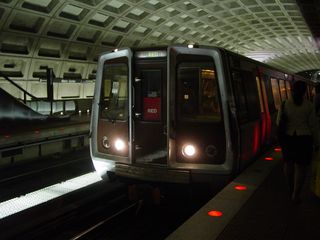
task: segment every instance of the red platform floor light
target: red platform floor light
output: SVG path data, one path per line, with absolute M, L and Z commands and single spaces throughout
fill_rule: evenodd
M 209 216 L 214 217 L 221 217 L 223 215 L 221 211 L 213 210 L 211 211 L 209 211 L 208 214 Z
M 233 188 L 240 191 L 244 191 L 247 190 L 247 187 L 243 185 L 237 185 Z
M 277 147 L 273 149 L 275 150 L 273 151 L 277 152 L 281 152 L 282 149 L 279 147 Z
M 264 159 L 267 161 L 272 161 L 274 159 L 271 157 L 265 157 Z

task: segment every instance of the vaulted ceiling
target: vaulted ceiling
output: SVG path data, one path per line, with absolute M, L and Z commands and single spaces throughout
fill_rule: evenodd
M 115 48 L 135 46 L 140 47 L 156 45 L 196 43 L 202 45 L 219 46 L 291 72 L 297 72 L 320 68 L 319 37 L 318 6 L 317 0 L 143 0 L 0 0 L 0 70 L 8 72 L 20 69 L 23 79 L 36 79 L 34 72 L 41 71 L 41 66 L 53 67 L 56 75 L 61 76 L 70 70 L 80 72 L 83 78 L 89 78 L 94 76 L 98 56 L 101 52 Z

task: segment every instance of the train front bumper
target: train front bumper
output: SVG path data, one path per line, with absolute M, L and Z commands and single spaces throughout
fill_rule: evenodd
M 152 166 L 152 168 L 149 166 L 145 166 L 141 165 L 137 166 L 123 164 L 117 163 L 115 166 L 115 172 L 117 176 L 135 179 L 145 181 L 163 182 L 174 183 L 191 183 L 191 172 L 188 170 L 172 169 L 164 167 L 160 167 Z

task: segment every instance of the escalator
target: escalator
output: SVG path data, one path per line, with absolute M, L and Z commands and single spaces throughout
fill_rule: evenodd
M 41 114 L 35 111 L 22 102 L 17 99 L 8 93 L 0 87 L 0 122 L 5 121 L 11 121 L 28 120 L 33 121 L 31 120 L 43 121 L 48 119 L 48 116 L 46 115 Z
M 7 76 L 4 73 L 0 72 L 0 76 L 18 89 L 23 92 L 24 99 L 19 99 L 13 96 L 2 88 L 0 86 L 0 123 L 10 123 L 10 125 L 19 122 L 26 122 L 30 123 L 35 122 L 45 122 L 49 120 L 63 120 L 70 119 L 70 115 L 60 114 L 53 114 L 53 107 L 57 105 L 52 98 L 41 99 L 34 96 L 21 87 Z M 37 103 L 42 102 L 48 104 L 45 106 L 49 106 L 47 112 L 50 114 L 44 114 L 37 111 L 29 104 L 29 107 L 26 100 L 27 96 L 32 100 L 28 103 Z M 53 87 L 51 90 L 53 91 Z

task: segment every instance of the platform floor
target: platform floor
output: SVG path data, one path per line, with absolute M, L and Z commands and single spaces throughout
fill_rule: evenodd
M 259 188 L 255 192 L 251 197 L 239 211 L 223 231 L 217 238 L 219 240 L 262 240 L 267 239 L 278 240 L 290 240 L 301 239 L 312 240 L 320 239 L 320 198 L 316 197 L 309 189 L 310 183 L 309 178 L 305 185 L 302 197 L 302 202 L 299 204 L 295 204 L 291 201 L 286 187 L 285 180 L 282 170 L 282 164 L 280 161 Z
M 278 148 L 265 153 L 236 178 L 225 187 L 192 216 L 165 239 L 168 240 L 192 240 L 196 239 L 207 240 L 274 240 L 293 240 L 304 239 L 309 240 L 320 239 L 320 198 L 311 192 L 310 187 L 310 182 L 311 174 L 309 174 L 303 190 L 302 201 L 300 204 L 296 204 L 291 201 L 287 188 L 285 179 L 282 169 L 282 155 Z

